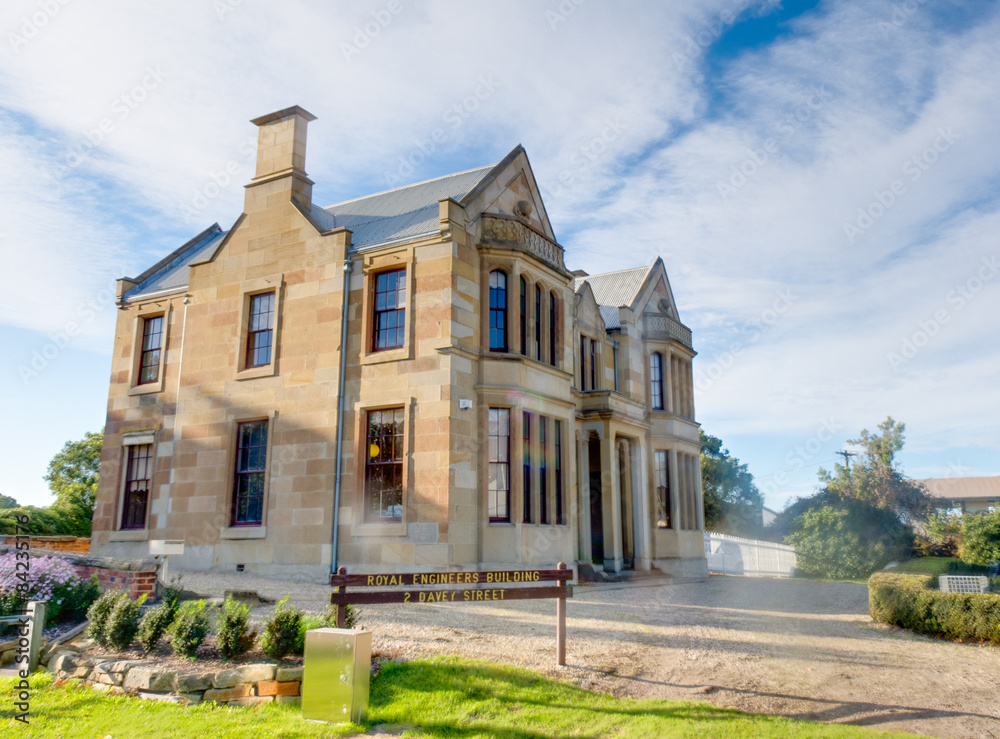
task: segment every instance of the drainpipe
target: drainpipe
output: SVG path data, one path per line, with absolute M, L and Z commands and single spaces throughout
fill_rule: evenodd
M 349 302 L 349 283 L 352 270 L 352 262 L 348 257 L 343 264 L 344 273 L 342 319 L 341 348 L 337 419 L 336 461 L 334 498 L 332 544 L 331 574 L 336 574 L 338 567 L 338 542 L 342 468 L 343 430 L 343 423 L 345 400 L 345 379 L 347 359 L 348 318 Z

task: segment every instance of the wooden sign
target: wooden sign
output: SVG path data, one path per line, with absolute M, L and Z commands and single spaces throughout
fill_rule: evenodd
M 466 603 L 547 598 L 557 598 L 557 663 L 565 666 L 566 598 L 572 597 L 572 587 L 566 584 L 574 575 L 564 562 L 559 564 L 556 570 L 453 571 L 449 572 L 400 573 L 364 575 L 349 575 L 344 567 L 330 577 L 330 585 L 337 589 L 331 596 L 331 604 L 337 606 L 337 626 L 344 628 L 347 604 L 411 603 L 416 604 L 445 603 Z M 429 586 L 434 585 L 479 585 L 473 588 L 409 589 L 346 592 L 348 587 L 384 587 Z M 509 587 L 513 585 L 554 582 L 555 586 L 525 587 Z

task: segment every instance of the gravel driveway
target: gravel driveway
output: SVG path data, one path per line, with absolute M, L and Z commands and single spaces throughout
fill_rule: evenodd
M 568 605 L 567 667 L 555 667 L 555 601 L 546 600 L 494 603 L 361 606 L 363 624 L 374 632 L 374 648 L 407 657 L 443 653 L 520 664 L 585 687 L 631 697 L 702 700 L 721 706 L 817 721 L 849 723 L 943 737 L 1000 737 L 1000 649 L 968 644 L 954 644 L 875 624 L 869 616 L 866 585 L 714 576 L 708 582 L 649 586 L 578 586 Z M 204 594 L 221 595 L 225 588 L 255 590 L 276 599 L 290 592 L 294 603 L 308 612 L 321 612 L 329 599 L 329 587 L 246 576 L 185 573 L 184 586 Z

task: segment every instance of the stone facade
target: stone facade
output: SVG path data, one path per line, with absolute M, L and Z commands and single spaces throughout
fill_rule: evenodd
M 663 264 L 594 277 L 567 271 L 524 150 L 519 146 L 497 165 L 326 208 L 314 205 L 304 160 L 308 113 L 297 106 L 259 119 L 257 174 L 247 186 L 244 213 L 226 233 L 214 226 L 146 272 L 122 281 L 92 552 L 141 558 L 151 539 L 184 540 L 185 554 L 171 557 L 171 567 L 325 580 L 334 563 L 355 572 L 537 566 L 565 562 L 611 572 L 656 568 L 677 576 L 704 577 L 698 431 L 693 406 L 690 331 L 680 323 Z

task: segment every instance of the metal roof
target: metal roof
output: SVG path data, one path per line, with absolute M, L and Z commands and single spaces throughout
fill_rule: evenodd
M 620 328 L 618 308 L 622 306 L 631 307 L 642 284 L 653 266 L 646 266 L 575 278 L 574 290 L 578 292 L 584 283 L 588 283 L 600 308 L 607 329 Z
M 138 278 L 138 284 L 122 296 L 125 301 L 145 295 L 182 289 L 188 285 L 190 264 L 210 256 L 227 234 L 216 225 L 198 236 L 164 259 Z
M 356 248 L 376 245 L 439 231 L 439 201 L 448 198 L 459 200 L 478 185 L 496 165 L 490 165 L 332 205 L 322 209 L 313 207 L 313 213 L 325 228 L 346 228 L 352 231 L 352 247 Z
M 1000 499 L 1000 476 L 980 477 L 934 478 L 915 481 L 923 484 L 927 489 L 929 494 L 935 498 L 956 500 L 967 499 Z

